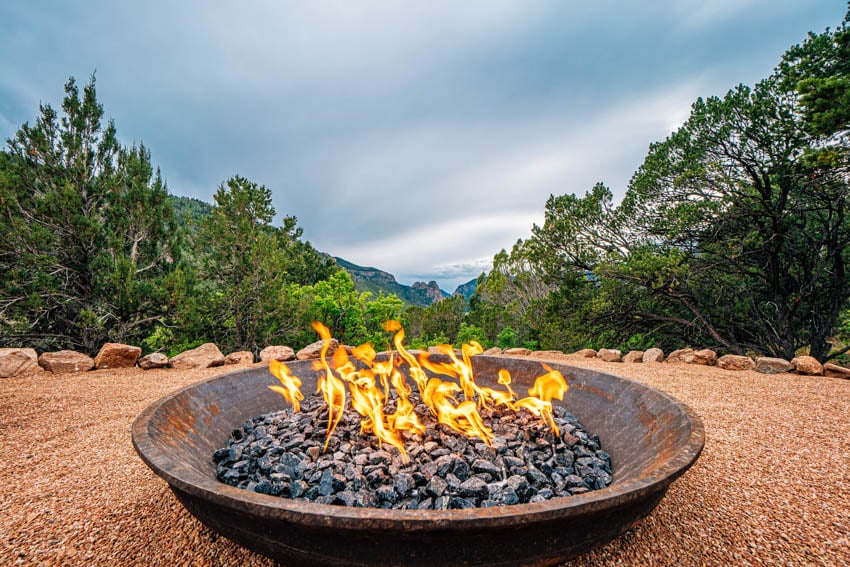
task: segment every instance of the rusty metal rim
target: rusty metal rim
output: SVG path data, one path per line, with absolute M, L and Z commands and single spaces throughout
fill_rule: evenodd
M 230 486 L 202 474 L 162 451 L 153 443 L 149 428 L 151 419 L 160 408 L 184 392 L 213 381 L 230 379 L 239 374 L 253 372 L 256 367 L 232 372 L 187 386 L 151 404 L 137 417 L 132 426 L 132 439 L 135 450 L 149 467 L 175 489 L 205 500 L 211 500 L 234 510 L 248 510 L 261 518 L 288 520 L 302 525 L 331 527 L 370 531 L 376 528 L 397 528 L 402 523 L 405 531 L 423 531 L 448 527 L 480 526 L 485 517 L 489 526 L 513 526 L 520 520 L 524 523 L 543 522 L 621 507 L 663 489 L 689 469 L 701 454 L 705 440 L 704 426 L 697 414 L 687 405 L 656 389 L 638 382 L 612 375 L 608 376 L 622 382 L 627 382 L 664 399 L 687 416 L 691 424 L 690 438 L 675 455 L 658 466 L 647 470 L 639 479 L 618 483 L 616 479 L 609 487 L 566 498 L 557 498 L 541 502 L 498 507 L 440 511 L 428 510 L 392 510 L 372 508 L 357 508 L 298 501 L 261 494 Z M 568 367 L 576 370 L 587 371 L 576 367 Z

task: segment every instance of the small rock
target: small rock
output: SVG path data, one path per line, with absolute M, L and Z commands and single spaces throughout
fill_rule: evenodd
M 755 359 L 755 370 L 760 373 L 771 374 L 783 373 L 792 371 L 794 367 L 790 362 L 782 358 L 766 357 L 759 357 Z
M 268 362 L 271 360 L 275 360 L 283 362 L 294 360 L 297 357 L 295 352 L 290 346 L 266 346 L 260 353 L 260 358 L 261 362 Z
M 39 368 L 38 361 L 38 356 L 35 350 L 31 348 L 0 348 L 0 378 L 5 378 L 19 376 L 32 372 Z
M 462 481 L 456 477 L 453 473 L 447 473 L 444 478 L 447 484 L 448 490 L 452 492 L 457 492 L 462 484 Z
M 236 365 L 251 364 L 254 362 L 254 358 L 253 354 L 249 351 L 239 351 L 228 354 L 223 361 L 225 365 Z
M 94 364 L 96 369 L 117 368 L 132 368 L 136 363 L 141 353 L 141 348 L 124 344 L 116 343 L 106 343 L 101 348 L 94 360 Z
M 511 486 L 505 485 L 500 490 L 499 494 L 499 498 L 502 503 L 506 505 L 510 505 L 518 503 L 520 500 L 518 495 L 516 491 Z
M 169 360 L 170 367 L 177 369 L 193 369 L 214 367 L 223 365 L 225 357 L 214 343 L 205 343 L 193 349 L 182 352 Z
M 489 473 L 495 477 L 499 476 L 501 472 L 499 468 L 493 463 L 483 459 L 477 459 L 473 462 L 472 467 L 473 471 L 480 473 Z
M 467 509 L 475 507 L 474 503 L 466 499 L 458 497 L 451 497 L 450 502 L 450 509 Z
M 800 374 L 811 375 L 822 375 L 824 370 L 822 365 L 814 358 L 810 356 L 800 356 L 792 359 L 791 363 L 794 367 L 795 371 Z
M 448 510 L 451 503 L 451 497 L 447 495 L 444 495 L 439 497 L 434 500 L 433 509 L 436 510 Z
M 620 362 L 622 358 L 622 354 L 620 350 L 614 349 L 600 349 L 597 353 L 596 357 L 606 362 Z
M 644 351 L 633 350 L 628 352 L 627 354 L 623 356 L 622 361 L 624 363 L 642 363 L 643 361 Z
M 643 363 L 656 363 L 663 362 L 665 357 L 664 353 L 662 349 L 653 347 L 646 350 L 643 355 L 642 359 Z
M 684 363 L 689 364 L 693 362 L 694 354 L 694 350 L 691 348 L 686 348 L 682 349 L 678 349 L 671 352 L 668 356 L 666 360 L 669 363 Z
M 405 473 L 400 473 L 394 477 L 394 487 L 398 494 L 403 497 L 407 496 L 413 489 L 415 485 L 412 475 Z
M 453 474 L 462 481 L 468 479 L 470 474 L 470 468 L 466 461 L 462 459 L 457 459 L 452 470 Z
M 167 356 L 163 353 L 155 352 L 142 357 L 138 361 L 138 366 L 144 370 L 159 368 L 164 368 L 168 366 L 169 360 Z
M 321 352 L 325 342 L 324 340 L 319 340 L 303 348 L 296 353 L 296 359 L 299 360 L 315 359 L 320 358 Z M 327 353 L 327 357 L 333 354 L 339 346 L 338 340 L 331 338 Z
M 694 352 L 693 355 L 692 362 L 693 364 L 710 366 L 715 364 L 717 359 L 717 353 L 710 349 L 702 349 Z
M 460 495 L 469 498 L 486 499 L 489 494 L 487 483 L 477 476 L 473 476 L 459 485 L 459 491 Z
M 67 350 L 44 353 L 38 358 L 38 364 L 43 368 L 56 374 L 61 373 L 76 373 L 91 370 L 94 366 L 94 360 L 90 357 L 86 355 L 75 351 Z
M 850 368 L 846 368 L 832 363 L 825 363 L 823 366 L 824 371 L 826 376 L 843 378 L 846 379 L 850 379 Z
M 746 356 L 736 355 L 724 355 L 717 359 L 716 365 L 720 368 L 727 370 L 737 371 L 748 370 L 755 370 L 755 363 L 752 358 Z
M 444 494 L 448 487 L 447 482 L 440 477 L 435 475 L 431 479 L 428 483 L 425 488 L 426 493 L 436 498 L 440 497 Z
M 506 481 L 506 485 L 513 489 L 520 499 L 523 500 L 527 499 L 531 493 L 531 486 L 524 476 L 516 475 L 509 477 Z
M 590 348 L 585 348 L 587 349 L 582 349 L 574 353 L 574 356 L 585 358 L 597 358 L 597 351 Z
M 397 502 L 399 496 L 393 487 L 384 485 L 379 487 L 376 491 L 376 495 L 379 500 L 393 504 Z

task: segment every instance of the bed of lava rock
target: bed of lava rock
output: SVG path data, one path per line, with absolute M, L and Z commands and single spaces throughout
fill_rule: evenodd
M 278 411 L 253 418 L 231 434 L 224 447 L 214 452 L 218 479 L 226 484 L 274 496 L 345 506 L 401 509 L 456 509 L 536 502 L 583 493 L 611 484 L 611 457 L 601 449 L 599 438 L 586 432 L 572 415 L 557 405 L 553 412 L 560 431 L 558 438 L 542 420 L 525 411 L 481 410 L 481 414 L 496 436 L 489 446 L 478 439 L 466 437 L 435 421 L 424 404 L 415 409 L 426 430 L 424 436 L 402 434 L 409 461 L 404 465 L 398 450 L 384 443 L 381 448 L 375 435 L 360 433 L 360 416 L 348 408 L 328 442 L 324 452 L 328 410 L 320 396 L 314 395 L 305 399 L 300 412 Z

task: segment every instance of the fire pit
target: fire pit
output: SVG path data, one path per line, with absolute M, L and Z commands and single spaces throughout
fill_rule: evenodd
M 228 374 L 183 389 L 146 409 L 133 425 L 133 442 L 142 459 L 160 476 L 165 479 L 186 508 L 208 526 L 240 544 L 289 565 L 552 565 L 618 536 L 655 508 L 670 484 L 697 460 L 704 443 L 702 423 L 688 408 L 657 391 L 637 383 L 593 371 L 552 364 L 567 378 L 570 388 L 563 402 L 554 402 L 565 406 L 591 431 L 599 436 L 613 460 L 613 483 L 608 487 L 583 494 L 528 504 L 465 510 L 393 510 L 334 506 L 274 497 L 218 483 L 212 454 L 235 428 L 254 416 L 282 407 L 280 396 L 267 388 L 276 382 L 266 368 L 253 368 Z M 480 356 L 472 357 L 476 379 L 484 385 L 495 385 L 499 369 L 507 367 L 517 388 L 530 387 L 541 368 L 539 361 Z M 309 361 L 293 363 L 291 369 L 304 381 L 304 392 L 313 391 L 320 373 Z

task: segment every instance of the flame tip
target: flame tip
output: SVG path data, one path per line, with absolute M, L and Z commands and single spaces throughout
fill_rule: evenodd
M 408 374 L 418 388 L 421 401 L 426 404 L 437 421 L 462 434 L 480 439 L 490 446 L 495 435 L 483 420 L 478 409 L 502 405 L 514 411 L 525 409 L 547 422 L 554 433 L 558 433 L 552 414 L 552 398 L 562 399 L 568 387 L 562 374 L 546 364 L 542 364 L 547 373 L 538 377 L 529 391 L 529 397 L 518 400 L 510 385 L 511 377 L 507 369 L 499 369 L 497 380 L 506 390 L 498 390 L 476 385 L 470 358 L 484 351 L 478 340 L 463 344 L 459 355 L 451 345 L 443 344 L 435 346 L 437 353 L 447 356 L 450 362 L 432 361 L 426 351 L 415 356 L 403 346 L 404 331 L 400 321 L 388 320 L 382 326 L 387 332 L 395 332 L 393 343 L 398 353 L 398 358 L 391 352 L 387 360 L 376 361 L 377 355 L 370 342 L 351 348 L 351 355 L 341 346 L 332 353 L 330 364 L 327 356 L 330 346 L 331 334 L 329 328 L 317 320 L 311 324 L 324 341 L 319 358 L 313 362 L 314 370 L 323 371 L 317 382 L 317 392 L 321 392 L 328 407 L 328 429 L 323 451 L 327 449 L 330 436 L 342 419 L 347 400 L 346 384 L 351 395 L 351 407 L 361 415 L 361 433 L 374 433 L 380 444 L 385 443 L 397 449 L 404 463 L 409 462 L 402 440 L 404 430 L 414 435 L 424 433 L 425 427 L 420 421 L 409 398 L 412 389 L 399 369 L 402 363 L 408 364 Z M 305 399 L 300 391 L 301 380 L 291 374 L 289 367 L 281 361 L 271 360 L 269 366 L 271 372 L 282 384 L 267 387 L 283 396 L 292 406 L 293 411 L 299 411 L 299 401 Z M 393 392 L 396 397 L 396 411 L 387 415 L 383 408 Z M 459 402 L 455 397 L 458 392 L 463 392 L 463 400 Z M 458 381 L 444 381 L 436 376 L 445 376 Z M 363 364 L 360 370 L 351 358 Z M 429 377 L 425 369 L 436 375 Z

